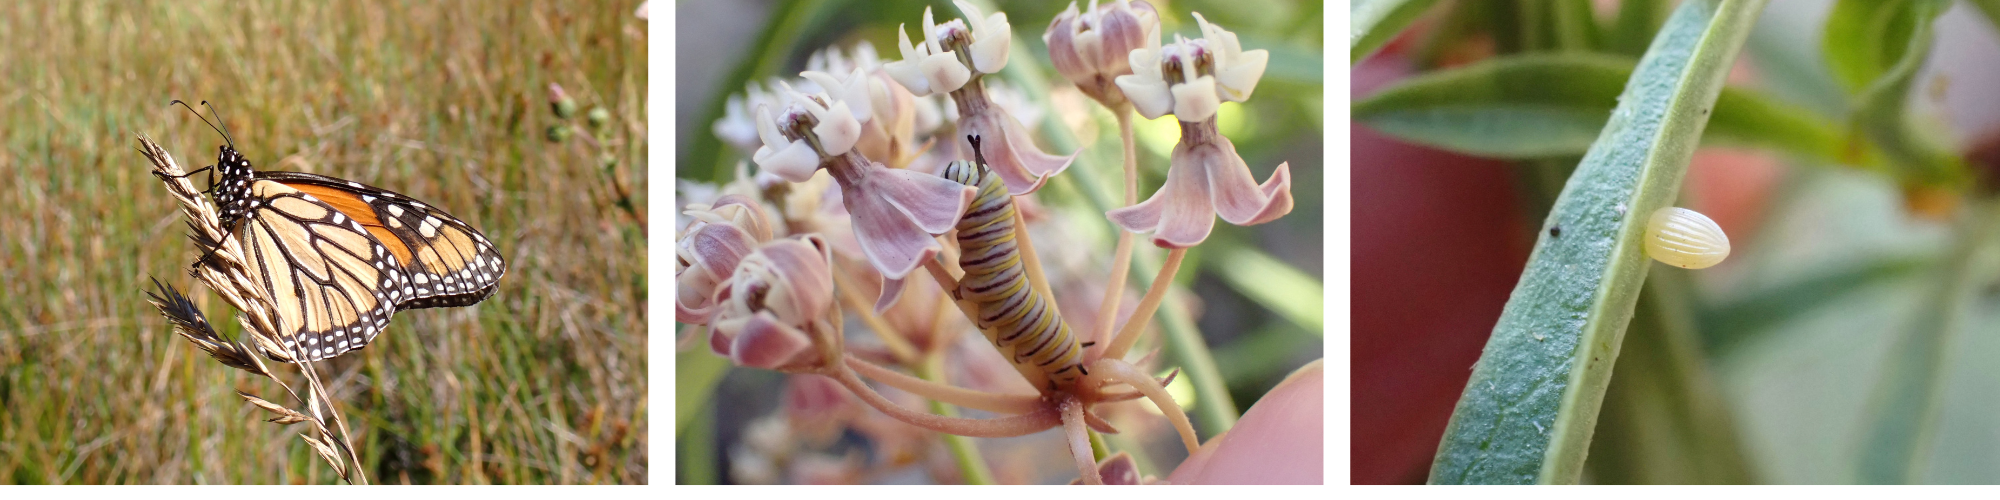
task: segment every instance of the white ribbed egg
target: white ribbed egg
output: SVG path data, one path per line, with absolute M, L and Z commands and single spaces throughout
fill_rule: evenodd
M 1649 218 L 1645 240 L 1645 251 L 1651 258 L 1669 265 L 1691 269 L 1700 269 L 1713 266 L 1723 261 L 1730 254 L 1730 244 L 1722 229 L 1713 221 L 1700 213 L 1680 207 L 1665 207 L 1654 212 Z

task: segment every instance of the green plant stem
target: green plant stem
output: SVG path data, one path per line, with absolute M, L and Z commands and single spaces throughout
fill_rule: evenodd
M 1200 333 L 1185 310 L 1178 308 L 1163 308 L 1161 325 L 1171 354 L 1196 388 L 1195 416 L 1201 430 L 1212 436 L 1231 428 L 1240 414 Z M 1092 209 L 1099 212 L 1110 211 L 1113 202 L 1104 191 L 1096 170 L 1086 155 L 1078 155 L 1076 162 L 1064 175 L 1056 176 L 1052 183 L 1072 183 Z M 1007 79 L 1021 84 L 1015 86 L 1030 102 L 1040 106 L 1049 106 L 1048 96 L 1041 70 L 1032 64 L 1010 64 L 1001 74 Z M 1081 147 L 1072 131 L 1056 120 L 1045 120 L 1038 129 L 1054 151 L 1073 151 Z M 1136 267 L 1158 267 L 1152 257 L 1143 252 L 1135 252 L 1132 264 Z M 1103 227 L 1112 235 L 1123 231 L 1105 218 Z M 1146 274 L 1136 274 L 1139 286 L 1151 286 L 1151 281 Z M 1013 43 L 1017 46 L 1027 46 L 1018 37 Z
M 860 296 L 856 287 L 851 285 L 856 281 L 847 273 L 837 268 L 834 271 L 838 298 L 843 306 L 852 311 L 857 317 L 884 345 L 897 362 L 908 364 L 917 360 L 919 355 L 915 347 L 903 335 L 876 313 L 871 302 Z
M 1172 282 L 1188 250 L 1177 248 L 1170 250 L 1166 261 L 1160 268 L 1151 285 L 1130 319 L 1112 340 L 1104 355 L 1109 358 L 1122 358 L 1136 342 L 1140 334 L 1148 325 L 1152 317 L 1164 300 L 1167 293 L 1172 286 Z
M 981 485 L 990 485 L 995 483 L 990 467 L 978 451 L 976 444 L 971 438 L 947 433 L 939 433 L 958 465 L 966 484 Z M 924 362 L 918 368 L 918 376 L 925 380 L 940 383 L 945 383 L 942 376 L 942 356 L 937 353 L 926 355 Z M 956 408 L 936 400 L 929 400 L 928 404 L 932 413 L 948 417 L 959 417 Z
M 1884 44 L 1902 44 L 1902 52 L 1894 63 L 1872 79 L 1856 96 L 1856 107 L 1852 120 L 1856 129 L 1870 140 L 1889 160 L 1890 171 L 1906 184 L 1945 185 L 1965 185 L 1972 178 L 1964 162 L 1911 121 L 1906 104 L 1935 40 L 1935 20 L 1948 9 L 1950 2 L 1942 0 L 1920 0 L 1905 3 L 1900 7 L 1908 10 L 1898 17 L 1907 17 L 1911 25 L 1907 39 L 1880 40 Z
M 1106 284 L 1106 293 L 1097 311 L 1096 324 L 1092 326 L 1090 339 L 1098 340 L 1109 339 L 1113 329 L 1128 279 L 1134 244 L 1133 233 L 1115 227 L 1118 233 L 1111 273 Z M 1111 110 L 1118 120 L 1122 148 L 1125 179 L 1125 206 L 1137 205 L 1137 161 L 1131 109 L 1130 105 Z

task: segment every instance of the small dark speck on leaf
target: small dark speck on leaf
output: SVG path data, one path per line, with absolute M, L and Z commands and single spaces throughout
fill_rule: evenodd
M 1552 226 L 1549 230 L 1549 234 L 1553 237 L 1559 238 L 1561 234 L 1561 229 L 1559 225 Z

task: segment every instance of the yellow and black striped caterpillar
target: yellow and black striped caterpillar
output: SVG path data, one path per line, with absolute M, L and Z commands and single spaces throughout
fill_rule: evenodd
M 1082 347 L 1070 328 L 1055 311 L 1052 302 L 1030 285 L 1017 243 L 1014 206 L 1002 181 L 992 173 L 978 149 L 979 139 L 974 136 L 967 138 L 974 149 L 975 162 L 953 161 L 941 173 L 947 179 L 976 188 L 977 194 L 956 227 L 961 253 L 959 262 L 965 273 L 959 284 L 958 297 L 975 303 L 981 328 L 994 333 L 996 345 L 1014 348 L 1014 364 L 1030 363 L 1049 376 L 1052 385 L 1067 387 L 1087 372 L 1082 365 Z

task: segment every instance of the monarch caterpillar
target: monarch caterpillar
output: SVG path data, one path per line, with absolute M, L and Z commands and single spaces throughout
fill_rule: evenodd
M 1716 223 L 1700 213 L 1680 207 L 1666 207 L 1653 212 L 1648 221 L 1645 242 L 1645 252 L 1655 260 L 1673 266 L 1691 269 L 1700 269 L 1713 266 L 1723 261 L 1730 254 L 1730 245 L 1726 235 Z
M 401 310 L 474 305 L 492 294 L 507 265 L 489 240 L 461 220 L 424 203 L 392 191 L 342 179 L 306 173 L 256 171 L 230 141 L 219 148 L 218 163 L 183 176 L 213 168 L 210 189 L 219 210 L 219 224 L 242 246 L 248 277 L 263 285 L 274 308 L 279 340 L 302 361 L 321 360 L 363 347 L 385 328 L 394 312 Z
M 960 298 L 973 301 L 977 309 L 979 326 L 994 333 L 996 345 L 1014 348 L 1014 364 L 1031 363 L 1049 376 L 1051 386 L 1069 386 L 1088 371 L 1082 366 L 1082 349 L 1071 329 L 1055 311 L 1049 299 L 1030 286 L 1017 244 L 1014 206 L 1005 185 L 991 171 L 979 150 L 979 137 L 967 136 L 976 156 L 974 162 L 954 161 L 947 165 L 941 175 L 951 180 L 977 189 L 976 196 L 956 226 L 961 253 L 959 262 L 965 273 L 956 293 Z

